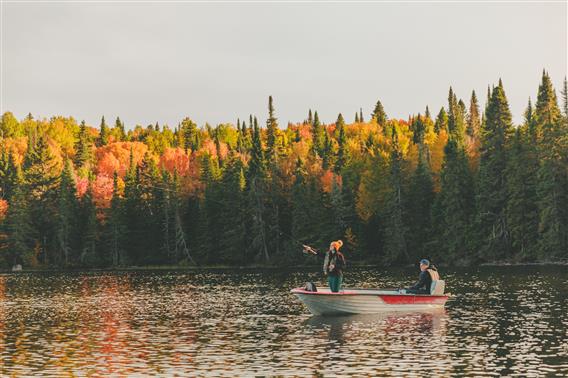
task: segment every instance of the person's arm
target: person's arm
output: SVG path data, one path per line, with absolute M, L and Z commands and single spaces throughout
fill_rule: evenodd
M 421 289 L 421 288 L 426 286 L 426 282 L 427 278 L 426 275 L 430 273 L 425 272 L 427 271 L 422 271 L 419 276 L 419 280 L 412 286 L 407 289 L 410 290 L 416 290 Z

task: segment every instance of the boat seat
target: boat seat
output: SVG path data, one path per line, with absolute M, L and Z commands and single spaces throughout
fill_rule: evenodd
M 445 286 L 445 281 L 443 280 L 434 280 L 436 281 L 432 281 L 431 288 L 431 295 L 442 295 L 444 294 Z

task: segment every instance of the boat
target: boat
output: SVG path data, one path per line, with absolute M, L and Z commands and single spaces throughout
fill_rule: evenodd
M 325 287 L 317 287 L 316 290 L 306 290 L 306 288 L 296 288 L 291 290 L 291 293 L 297 296 L 306 306 L 313 315 L 319 315 L 323 316 L 334 315 L 373 314 L 389 311 L 406 311 L 427 310 L 443 308 L 451 294 L 443 294 L 443 290 L 437 290 L 431 294 L 407 294 L 403 291 L 396 289 L 376 289 L 346 288 L 338 292 L 331 292 L 329 288 Z

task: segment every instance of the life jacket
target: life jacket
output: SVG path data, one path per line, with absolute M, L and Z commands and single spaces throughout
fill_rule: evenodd
M 432 280 L 432 281 L 436 281 L 440 280 L 440 278 L 439 273 L 435 270 L 431 269 L 427 269 L 428 273 L 429 273 Z

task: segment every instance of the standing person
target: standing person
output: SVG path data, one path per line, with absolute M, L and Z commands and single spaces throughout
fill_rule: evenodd
M 341 290 L 343 275 L 343 270 L 346 265 L 346 261 L 344 255 L 339 251 L 343 244 L 342 240 L 338 240 L 331 243 L 328 251 L 324 253 L 315 250 L 308 246 L 304 246 L 304 251 L 324 258 L 323 272 L 328 278 L 328 282 L 331 292 L 337 293 Z
M 439 280 L 440 278 L 436 268 L 426 259 L 422 259 L 420 262 L 420 269 L 419 280 L 412 286 L 407 289 L 405 293 L 412 294 L 430 294 L 433 280 Z

